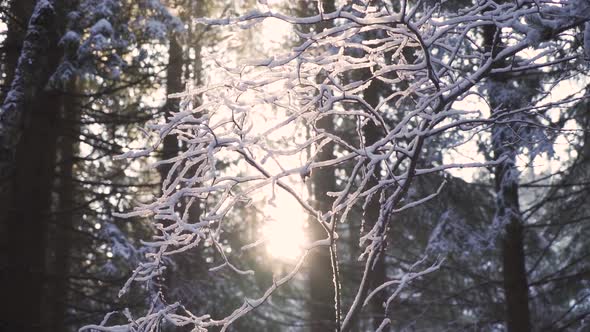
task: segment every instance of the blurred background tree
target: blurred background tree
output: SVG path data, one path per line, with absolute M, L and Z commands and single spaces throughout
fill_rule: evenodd
M 171 183 L 173 162 L 188 146 L 172 134 L 165 137 L 157 153 L 143 160 L 115 159 L 118 155 L 154 140 L 142 129 L 149 121 L 163 122 L 189 103 L 194 109 L 203 102 L 198 94 L 189 100 L 167 99 L 166 95 L 217 81 L 209 71 L 217 60 L 236 64 L 298 45 L 306 34 L 338 27 L 338 19 L 297 26 L 299 36 L 286 31 L 279 45 L 267 45 L 272 24 L 233 34 L 199 24 L 197 18 L 235 16 L 256 8 L 269 8 L 298 16 L 312 16 L 368 4 L 395 12 L 418 2 L 310 1 L 295 2 L 179 0 L 5 0 L 0 2 L 1 39 L 0 188 L 0 331 L 74 331 L 84 325 L 100 322 L 107 313 L 127 311 L 132 318 L 152 307 L 180 302 L 190 311 L 224 318 L 247 297 L 258 297 L 294 262 L 270 255 L 268 247 L 241 250 L 258 238 L 269 222 L 270 196 L 242 204 L 228 216 L 229 229 L 222 235 L 224 252 L 241 252 L 241 263 L 257 271 L 256 276 L 235 281 L 234 271 L 209 271 L 221 262 L 212 242 L 202 241 L 197 249 L 169 258 L 161 278 L 141 285 L 122 298 L 117 293 L 136 267 L 154 250 L 141 241 L 159 233 L 146 217 L 120 218 L 116 214 L 157 198 Z M 453 172 L 422 177 L 408 196 L 419 200 L 447 180 L 444 194 L 419 207 L 393 216 L 366 293 L 385 282 L 416 270 L 415 261 L 422 262 L 421 268 L 445 258 L 439 270 L 411 281 L 384 310 L 385 292 L 378 293 L 355 319 L 352 331 L 375 331 L 387 317 L 392 323 L 381 331 L 581 331 L 587 328 L 590 311 L 589 217 L 589 166 L 587 82 L 588 24 L 581 23 L 562 34 L 551 35 L 547 22 L 558 19 L 533 13 L 522 19 L 539 34 L 537 43 L 548 66 L 518 68 L 520 57 L 496 65 L 478 92 L 478 101 L 461 107 L 488 107 L 492 119 L 503 118 L 505 123 L 489 125 L 470 138 L 461 129 L 427 142 L 423 167 L 435 167 L 466 154 L 470 160 L 483 161 L 509 154 L 509 163 L 470 173 Z M 335 296 L 350 307 L 362 275 L 361 240 L 379 219 L 380 191 L 364 205 L 351 208 L 349 223 L 338 225 L 339 247 L 315 249 L 296 281 L 274 293 L 268 304 L 234 325 L 237 331 L 327 331 L 336 328 Z M 476 52 L 496 53 L 508 47 L 514 31 L 488 26 L 472 30 L 452 70 L 468 72 L 479 63 Z M 330 211 L 335 199 L 326 193 L 342 191 L 353 167 L 315 169 L 305 183 L 310 204 L 324 213 Z M 370 120 L 359 126 L 355 117 L 324 116 L 305 135 L 330 132 L 348 141 L 371 145 L 383 138 L 383 131 Z M 370 82 L 362 97 L 373 109 L 396 91 L 407 89 L 407 82 L 393 74 Z M 384 122 L 393 127 L 416 104 L 400 96 L 390 99 Z M 359 33 L 356 40 L 367 49 L 350 51 L 350 56 L 360 58 L 385 46 L 370 42 L 385 32 L 376 30 Z M 423 5 L 451 16 L 475 6 L 471 1 L 453 0 L 436 5 L 424 0 Z M 182 201 L 190 221 L 201 219 L 206 202 L 194 197 Z M 307 240 L 320 240 L 327 231 L 311 220 L 300 220 Z M 343 153 L 341 146 L 325 144 L 315 159 L 328 160 Z M 373 73 L 367 69 L 350 72 L 343 82 L 370 81 Z M 375 187 L 387 167 L 380 163 L 371 165 L 369 187 Z M 448 147 L 467 139 L 480 144 L 471 151 L 458 151 Z M 514 118 L 510 111 L 530 107 L 540 118 Z M 222 171 L 243 172 L 242 165 L 230 159 L 217 167 Z M 440 57 L 454 52 L 436 44 L 429 52 Z M 338 259 L 340 289 L 334 287 L 333 260 Z M 407 63 L 415 63 L 418 55 L 409 51 L 401 55 Z M 568 103 L 560 103 L 552 94 L 568 95 Z M 116 314 L 115 322 L 128 323 L 128 317 Z M 202 165 L 198 161 L 188 168 L 195 172 Z M 325 73 L 318 73 L 318 81 L 325 79 Z M 557 130 L 568 131 L 558 139 Z M 161 329 L 176 330 L 169 323 Z M 490 8 L 505 2 L 490 2 Z

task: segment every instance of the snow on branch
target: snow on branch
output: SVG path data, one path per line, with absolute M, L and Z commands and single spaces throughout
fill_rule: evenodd
M 405 1 L 398 13 L 384 4 L 343 6 L 334 12 L 307 17 L 295 17 L 272 11 L 255 11 L 239 17 L 199 20 L 204 24 L 248 28 L 267 18 L 280 19 L 297 27 L 330 21 L 335 23 L 322 31 L 298 32 L 299 44 L 281 55 L 233 67 L 218 61 L 213 73 L 217 81 L 197 88 L 188 83 L 186 91 L 169 96 L 182 99 L 183 108 L 162 123 L 152 124 L 148 129 L 158 137 L 155 143 L 141 150 L 127 152 L 123 157 L 145 157 L 155 151 L 166 136 L 174 135 L 185 147 L 178 156 L 158 162 L 171 166 L 160 197 L 121 216 L 150 215 L 159 233 L 146 244 L 156 249 L 137 269 L 121 293 L 126 293 L 133 281 L 149 280 L 161 274 L 165 256 L 197 249 L 200 242 L 211 241 L 224 261 L 215 269 L 233 269 L 238 277 L 252 273 L 238 257 L 224 252 L 221 237 L 231 213 L 250 203 L 259 192 L 281 190 L 286 192 L 311 216 L 328 230 L 326 239 L 308 244 L 292 270 L 277 280 L 258 300 L 248 300 L 227 317 L 216 320 L 206 315 L 198 317 L 173 305 L 133 321 L 127 328 L 136 331 L 135 325 L 154 326 L 163 319 L 203 330 L 212 326 L 222 326 L 224 330 L 237 319 L 264 303 L 271 294 L 298 273 L 308 252 L 339 240 L 336 224 L 349 222 L 347 212 L 355 206 L 365 206 L 374 195 L 380 195 L 379 218 L 362 238 L 364 270 L 354 301 L 349 308 L 341 308 L 346 314 L 341 330 L 348 330 L 363 305 L 377 292 L 384 292 L 392 285 L 398 285 L 389 297 L 388 304 L 407 282 L 438 269 L 439 264 L 389 281 L 369 292 L 367 281 L 384 246 L 384 239 L 394 214 L 419 205 L 435 197 L 444 187 L 433 188 L 430 195 L 415 201 L 409 199 L 408 193 L 416 177 L 455 168 L 491 166 L 505 160 L 482 163 L 436 165 L 429 163 L 425 151 L 431 141 L 444 139 L 444 134 L 455 130 L 476 131 L 491 125 L 499 117 L 487 117 L 484 112 L 463 112 L 455 110 L 455 103 L 483 86 L 490 75 L 545 69 L 586 55 L 563 56 L 551 41 L 562 32 L 585 26 L 590 8 L 584 1 L 561 1 L 557 4 L 525 0 L 498 4 L 492 1 L 481 1 L 455 12 L 448 12 L 440 2 L 422 1 L 415 4 Z M 331 193 L 335 202 L 329 212 L 315 210 L 293 183 L 293 178 L 302 178 L 319 168 L 354 170 L 343 182 L 340 191 Z M 360 134 L 366 123 L 373 123 L 379 134 L 376 142 L 369 142 L 361 135 L 345 137 L 318 129 L 315 124 L 323 118 L 354 122 Z M 484 26 L 496 26 L 506 47 L 488 52 L 479 34 Z M 377 82 L 387 85 L 376 105 L 365 99 L 364 94 Z M 330 143 L 340 152 L 328 160 L 317 160 L 317 151 Z M 199 219 L 190 218 L 190 205 L 180 204 L 186 198 L 205 208 Z M 527 48 L 545 46 L 546 57 L 529 57 L 522 52 Z M 290 141 L 281 139 L 285 132 L 300 132 Z M 117 327 L 95 327 L 85 327 L 101 331 L 119 331 Z M 241 171 L 221 167 L 228 162 L 237 166 Z M 525 112 L 535 108 L 532 103 L 518 108 Z M 299 162 L 286 161 L 285 156 L 299 156 Z M 244 247 L 249 249 L 264 243 L 262 239 Z M 376 165 L 386 171 L 375 175 Z
M 17 144 L 20 139 L 22 129 L 34 100 L 38 99 L 49 74 L 47 54 L 52 42 L 55 38 L 53 30 L 55 22 L 56 9 L 54 1 L 48 0 L 39 0 L 36 4 L 29 20 L 26 33 L 20 53 L 13 78 L 0 111 L 0 176 L 7 176 L 13 160 Z

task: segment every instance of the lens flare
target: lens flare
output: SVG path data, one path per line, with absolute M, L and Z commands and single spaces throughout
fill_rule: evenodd
M 263 229 L 263 234 L 266 240 L 266 247 L 268 254 L 274 258 L 287 261 L 296 260 L 302 253 L 302 246 L 305 241 L 305 236 L 303 228 L 303 222 L 306 217 L 297 203 L 284 194 L 277 194 L 273 205 L 268 205 L 265 210 L 268 217 L 267 221 Z

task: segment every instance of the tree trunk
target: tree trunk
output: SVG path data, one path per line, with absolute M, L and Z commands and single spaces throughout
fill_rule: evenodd
M 515 164 L 517 155 L 518 139 L 515 128 L 508 124 L 495 124 L 492 129 L 492 142 L 493 154 L 496 159 L 507 158 L 495 167 L 494 173 L 495 177 L 496 209 L 495 221 L 505 225 L 505 233 L 502 240 L 503 282 L 505 298 L 506 324 L 508 332 L 525 332 L 531 330 L 530 319 L 527 276 L 525 263 L 524 238 L 523 234 L 522 215 L 520 210 L 518 190 L 519 186 L 519 176 Z M 499 31 L 493 26 L 486 26 L 484 30 L 484 44 L 487 50 L 493 55 L 497 54 L 503 46 L 496 35 Z M 490 84 L 506 85 L 505 89 L 509 89 L 508 83 L 511 78 L 505 75 L 499 74 L 490 77 Z M 492 110 L 504 106 L 496 112 L 506 111 L 507 105 L 501 105 L 496 96 L 490 93 L 488 97 Z
M 165 275 L 166 297 L 169 302 L 179 301 L 192 310 L 198 310 L 195 306 L 203 305 L 198 299 L 188 298 L 183 292 L 184 287 L 201 287 L 201 281 L 207 272 L 204 268 L 206 264 L 200 249 L 195 248 L 177 255 L 174 259 L 175 267 L 169 269 Z M 191 45 L 193 31 L 192 26 L 188 28 L 187 47 L 195 52 L 195 60 L 191 65 L 183 56 L 183 49 L 177 34 L 171 34 L 169 48 L 169 61 L 167 71 L 167 94 L 183 91 L 185 80 L 200 84 L 201 69 L 200 62 L 200 46 L 198 41 Z M 201 208 L 199 199 L 194 199 L 191 205 L 191 197 L 184 197 L 182 201 L 182 206 L 178 209 L 182 211 L 188 207 L 188 220 L 192 223 L 197 222 L 201 215 Z M 181 149 L 181 145 L 176 136 L 166 136 L 163 143 L 162 158 L 167 159 L 177 156 Z M 168 99 L 164 107 L 165 116 L 169 116 L 179 110 L 180 104 L 178 99 Z M 162 185 L 170 169 L 171 164 L 166 164 L 159 169 L 162 181 Z M 187 5 L 189 12 L 193 5 L 193 1 L 189 1 Z M 190 22 L 194 13 L 190 12 L 186 21 Z M 200 165 L 193 165 L 192 170 L 196 171 Z M 193 101 L 192 107 L 197 107 L 196 100 Z
M 50 298 L 52 311 L 50 323 L 51 331 L 56 332 L 66 331 L 66 324 L 68 297 L 68 286 L 70 270 L 70 263 L 69 259 L 72 242 L 70 231 L 73 226 L 76 217 L 75 212 L 76 201 L 75 197 L 74 170 L 75 158 L 79 143 L 71 133 L 79 132 L 74 126 L 78 126 L 80 114 L 74 97 L 62 94 L 61 127 L 61 136 L 59 140 L 59 154 L 60 160 L 59 165 L 58 210 L 53 216 L 55 221 L 54 240 L 54 253 L 55 257 L 53 279 L 53 286 L 49 293 L 54 295 Z M 69 90 L 73 92 L 74 88 Z
M 370 230 L 378 221 L 380 213 L 380 206 L 379 197 L 381 192 L 377 192 L 369 201 L 364 212 L 364 228 Z M 384 305 L 386 299 L 385 292 L 380 292 L 374 298 L 371 303 L 370 310 L 373 323 L 373 329 L 377 330 L 386 316 Z M 387 240 L 373 268 L 371 276 L 369 288 L 374 289 L 382 284 L 386 281 L 386 270 L 385 257 L 384 253 Z M 372 145 L 384 136 L 379 133 L 381 129 L 372 121 L 368 121 L 363 128 L 363 133 L 366 146 Z M 378 106 L 380 93 L 379 88 L 380 84 L 377 80 L 373 80 L 370 86 L 364 92 L 363 98 L 367 103 L 373 107 Z M 376 186 L 381 176 L 381 166 L 376 164 L 372 177 L 367 184 L 367 189 Z M 381 330 L 387 332 L 390 328 L 386 327 Z
M 523 227 L 521 219 L 522 215 L 519 208 L 518 181 L 517 170 L 515 166 L 516 152 L 510 147 L 513 143 L 509 136 L 514 136 L 512 129 L 504 125 L 498 125 L 493 131 L 494 140 L 493 145 L 495 158 L 507 157 L 506 161 L 495 167 L 495 175 L 496 201 L 497 206 L 495 219 L 505 224 L 505 234 L 502 240 L 502 250 L 504 289 L 506 305 L 506 323 L 508 332 L 523 332 L 531 330 L 530 321 L 530 314 L 528 304 L 528 289 L 523 238 Z
M 2 202 L 2 220 L 4 231 L 1 251 L 3 264 L 1 282 L 3 300 L 0 305 L 2 316 L 2 328 L 7 331 L 44 331 L 41 306 L 44 283 L 46 225 L 51 208 L 51 196 L 54 171 L 54 161 L 56 142 L 57 105 L 59 105 L 59 95 L 45 89 L 48 79 L 60 60 L 60 52 L 56 46 L 58 34 L 56 32 L 54 3 L 50 1 L 39 1 L 34 9 L 10 90 L 3 104 L 0 121 L 2 125 L 0 132 L 1 138 L 3 175 L 10 176 L 10 182 L 8 199 Z
M 334 331 L 336 326 L 335 323 L 336 318 L 335 305 L 335 291 L 330 251 L 329 247 L 320 247 L 312 250 L 309 255 L 309 284 L 310 298 L 308 308 L 310 314 L 311 326 L 311 331 Z M 335 177 L 334 170 L 329 168 L 315 169 L 312 173 L 311 177 L 312 185 L 312 196 L 314 200 L 314 208 L 323 213 L 331 210 L 333 199 L 325 194 L 329 191 L 335 191 Z M 314 241 L 326 238 L 328 235 L 322 225 L 315 220 L 310 220 L 309 227 L 309 233 L 310 241 Z M 326 144 L 317 155 L 317 161 L 332 159 L 334 158 L 333 152 L 334 148 L 334 144 Z M 334 125 L 331 117 L 325 117 L 316 122 L 316 127 L 327 132 L 334 132 Z
M 166 90 L 167 94 L 176 93 L 183 90 L 182 80 L 183 74 L 183 64 L 182 47 L 177 38 L 176 34 L 171 34 L 169 38 L 169 57 L 166 75 Z M 175 157 L 179 151 L 179 146 L 177 138 L 172 135 L 168 135 L 163 139 L 162 158 L 163 160 Z M 168 99 L 165 104 L 163 111 L 165 116 L 168 117 L 179 110 L 179 102 L 175 99 Z M 158 172 L 159 171 L 162 183 L 165 180 L 171 167 L 171 164 L 164 164 L 159 166 Z
M 308 305 L 309 317 L 311 321 L 311 332 L 319 332 L 333 331 L 338 328 L 335 302 L 336 290 L 330 247 L 319 247 L 311 251 L 308 258 L 309 276 L 309 285 L 310 297 Z M 334 170 L 330 168 L 314 169 L 311 175 L 312 187 L 312 195 L 314 202 L 314 208 L 324 213 L 332 209 L 333 198 L 326 195 L 327 192 L 336 190 L 336 178 Z M 309 234 L 310 242 L 326 238 L 328 235 L 323 226 L 314 220 L 310 220 Z M 317 129 L 327 132 L 334 132 L 334 125 L 332 117 L 324 117 L 317 121 L 315 125 Z M 317 155 L 317 161 L 334 159 L 334 144 L 326 144 Z M 324 12 L 329 13 L 335 11 L 335 5 L 333 0 L 326 0 L 322 1 Z M 327 22 L 318 25 L 314 28 L 321 31 L 332 26 L 332 22 Z

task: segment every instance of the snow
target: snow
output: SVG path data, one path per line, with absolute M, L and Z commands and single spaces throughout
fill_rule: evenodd
M 146 28 L 146 32 L 153 38 L 162 40 L 166 38 L 168 34 L 169 29 L 170 29 L 168 25 L 167 26 L 164 22 L 154 19 L 151 19 L 147 20 Z
M 112 26 L 110 22 L 106 19 L 102 18 L 94 24 L 90 29 L 90 33 L 93 35 L 98 35 L 100 34 L 106 37 L 109 36 L 113 35 L 114 31 Z
M 60 40 L 60 46 L 64 48 L 66 57 L 51 80 L 57 85 L 62 84 L 76 75 L 85 74 L 97 75 L 101 79 L 119 80 L 126 69 L 131 63 L 140 69 L 148 56 L 156 58 L 159 52 L 165 51 L 163 47 L 158 48 L 158 44 L 164 44 L 169 32 L 182 30 L 180 21 L 171 15 L 166 7 L 158 0 L 142 0 L 137 2 L 139 13 L 131 13 L 120 1 L 110 0 L 82 0 L 76 9 L 67 14 L 67 23 L 68 29 Z M 143 46 L 137 43 L 142 40 Z
M 245 29 L 271 18 L 291 24 L 317 24 L 326 20 L 341 20 L 342 24 L 322 31 L 300 34 L 300 45 L 273 57 L 234 66 L 212 59 L 211 84 L 195 88 L 189 82 L 186 91 L 169 96 L 180 99 L 183 108 L 161 123 L 153 123 L 147 128 L 159 139 L 144 148 L 126 152 L 121 158 L 147 157 L 156 151 L 166 136 L 175 136 L 184 147 L 178 156 L 160 162 L 171 166 L 160 197 L 121 216 L 150 216 L 159 232 L 147 245 L 154 249 L 123 288 L 125 292 L 133 281 L 145 281 L 160 275 L 165 257 L 194 248 L 204 240 L 221 256 L 221 262 L 213 270 L 229 269 L 241 276 L 250 274 L 239 255 L 224 249 L 222 236 L 228 227 L 226 218 L 262 192 L 279 190 L 327 230 L 349 221 L 351 207 L 366 206 L 372 198 L 379 198 L 379 219 L 360 238 L 364 271 L 356 294 L 343 322 L 345 330 L 366 301 L 377 292 L 396 284 L 388 304 L 411 279 L 436 270 L 437 264 L 388 281 L 368 292 L 368 280 L 380 254 L 393 215 L 421 205 L 443 194 L 443 185 L 431 188 L 422 198 L 409 195 L 416 178 L 456 168 L 506 167 L 499 190 L 506 190 L 519 181 L 520 173 L 516 166 L 517 156 L 526 148 L 532 156 L 550 152 L 554 137 L 546 133 L 530 99 L 537 93 L 491 78 L 501 70 L 518 76 L 512 67 L 497 68 L 506 61 L 513 61 L 522 68 L 530 68 L 536 59 L 519 58 L 527 48 L 544 47 L 546 38 L 563 28 L 563 15 L 544 20 L 525 20 L 538 11 L 510 2 L 492 9 L 485 3 L 474 5 L 469 11 L 445 16 L 436 10 L 437 5 L 410 8 L 403 14 L 363 6 L 343 7 L 335 12 L 301 18 L 284 15 L 264 7 L 241 16 L 198 20 L 209 25 L 230 25 Z M 484 250 L 492 244 L 508 219 L 518 212 L 513 206 L 504 206 L 500 196 L 497 215 L 489 229 L 479 233 L 449 210 L 430 239 L 429 249 L 439 254 L 466 249 Z M 326 238 L 303 245 L 301 250 L 293 253 L 295 265 L 255 300 L 246 299 L 241 307 L 220 320 L 205 319 L 191 322 L 196 329 L 220 325 L 224 331 L 237 319 L 265 302 L 275 290 L 297 274 L 308 251 L 320 246 L 331 246 L 338 241 L 338 231 L 326 231 Z M 341 190 L 330 194 L 335 200 L 329 211 L 318 211 L 310 204 L 292 179 L 301 179 L 318 168 L 351 169 L 351 173 L 341 179 Z M 496 158 L 483 161 L 439 160 L 440 164 L 430 163 L 428 151 L 430 142 L 439 141 L 443 148 L 465 148 L 474 135 L 492 129 L 488 146 L 480 146 Z M 470 47 L 472 30 L 491 23 L 510 33 L 510 42 L 494 55 L 482 46 Z M 392 82 L 404 87 L 386 93 L 375 107 L 363 98 L 370 85 L 363 82 L 347 82 L 347 78 L 361 76 L 364 70 L 370 72 L 370 79 Z M 316 128 L 319 120 L 327 117 L 356 119 L 357 136 L 345 137 Z M 478 94 L 495 106 L 489 111 L 456 108 L 456 102 Z M 189 221 L 186 205 L 180 204 L 183 198 L 203 200 L 206 209 L 198 221 Z M 372 143 L 364 139 L 362 126 L 370 121 L 379 129 L 379 137 Z M 306 139 L 284 139 L 283 131 L 291 126 L 307 129 Z M 329 144 L 337 145 L 338 153 L 329 160 L 317 160 L 318 151 Z M 542 13 L 565 12 L 542 2 Z M 270 228 L 265 235 L 283 242 L 282 234 Z M 268 120 L 269 110 L 279 109 L 277 121 Z M 376 165 L 383 165 L 383 173 L 374 181 Z M 162 317 L 151 313 L 142 318 L 156 321 Z M 219 165 L 229 161 L 237 165 L 223 170 Z M 297 156 L 298 162 L 285 162 L 284 156 Z M 355 50 L 354 56 L 343 55 L 347 46 Z M 359 43 L 359 34 L 376 41 Z M 265 243 L 257 240 L 246 248 Z M 156 23 L 155 34 L 163 32 Z M 456 64 L 470 62 L 471 68 Z M 179 318 L 193 319 L 191 314 Z M 384 59 L 384 54 L 396 55 Z M 543 88 L 535 85 L 530 90 Z
M 76 46 L 78 45 L 80 40 L 80 36 L 79 34 L 75 32 L 70 30 L 61 38 L 60 43 L 61 46 L 70 47 L 73 45 Z
M 586 57 L 586 59 L 589 59 L 590 61 L 590 22 L 586 22 L 584 28 L 584 35 L 583 44 Z
M 55 13 L 52 1 L 46 0 L 40 0 L 36 4 L 28 24 L 27 31 L 18 61 L 13 80 L 10 84 L 10 88 L 2 105 L 0 112 L 0 133 L 2 148 L 8 152 L 8 158 L 12 158 L 15 148 L 20 136 L 21 124 L 25 110 L 25 104 L 29 99 L 34 97 L 33 92 L 37 86 L 33 81 L 42 78 L 38 75 L 43 72 L 46 68 L 40 68 L 40 63 L 39 59 L 47 49 L 50 39 L 48 35 L 47 27 L 44 25 L 47 21 L 51 21 Z M 11 161 L 3 160 L 9 163 Z

